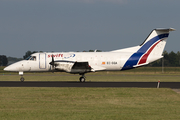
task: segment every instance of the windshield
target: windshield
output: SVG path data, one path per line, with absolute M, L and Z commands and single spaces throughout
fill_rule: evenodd
M 28 60 L 36 61 L 36 56 L 29 56 L 29 57 L 25 59 Z
M 32 56 L 30 56 L 25 59 L 25 60 L 29 60 Z

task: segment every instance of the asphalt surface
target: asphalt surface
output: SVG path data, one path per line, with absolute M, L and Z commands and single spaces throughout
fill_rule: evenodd
M 0 81 L 0 87 L 128 87 L 145 88 L 157 88 L 158 84 L 158 82 L 87 82 L 83 83 L 71 81 L 63 81 L 59 82 L 55 81 L 26 81 L 22 82 L 18 81 Z M 159 84 L 159 88 L 172 88 L 176 89 L 180 88 L 180 82 L 160 82 Z

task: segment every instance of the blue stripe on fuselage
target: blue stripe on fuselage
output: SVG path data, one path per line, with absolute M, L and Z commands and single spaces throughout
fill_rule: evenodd
M 137 65 L 137 63 L 141 57 L 154 43 L 163 38 L 164 38 L 168 37 L 169 33 L 165 33 L 167 34 L 162 34 L 157 36 L 153 38 L 147 42 L 135 53 L 127 60 L 122 69 L 123 70 L 129 69 L 133 68 L 134 65 Z

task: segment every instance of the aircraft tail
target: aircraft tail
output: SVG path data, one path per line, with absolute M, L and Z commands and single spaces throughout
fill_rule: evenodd
M 132 54 L 132 55 L 126 62 L 123 68 L 121 69 L 129 69 L 133 67 L 137 67 L 148 64 L 149 63 L 159 59 L 163 57 L 162 55 L 164 48 L 166 44 L 167 39 L 170 31 L 174 31 L 176 29 L 170 28 L 168 29 L 154 29 L 149 35 L 146 39 L 140 46 L 136 53 Z

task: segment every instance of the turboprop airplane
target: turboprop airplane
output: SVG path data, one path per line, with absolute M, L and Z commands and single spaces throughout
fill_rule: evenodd
M 57 52 L 49 53 L 51 52 L 45 53 L 35 53 L 30 56 L 25 60 L 20 61 L 8 66 L 3 70 L 8 71 L 17 71 L 21 76 L 20 80 L 23 82 L 24 81 L 23 72 L 50 71 L 60 71 L 74 74 L 78 74 L 82 76 L 79 78 L 80 82 L 85 82 L 85 74 L 89 72 L 106 71 L 115 71 L 126 70 L 146 65 L 163 57 L 162 54 L 170 31 L 174 31 L 176 29 L 170 28 L 168 29 L 156 29 L 152 30 L 152 31 L 142 44 L 134 47 L 131 47 L 123 49 L 115 50 L 108 52 Z

